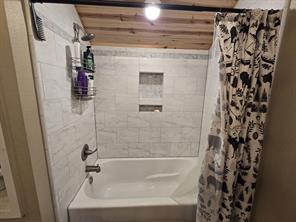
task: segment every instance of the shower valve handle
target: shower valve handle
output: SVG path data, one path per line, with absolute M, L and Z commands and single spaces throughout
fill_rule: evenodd
M 90 150 L 89 146 L 87 145 L 89 144 L 85 144 L 83 147 L 81 154 L 81 157 L 82 161 L 85 161 L 89 155 L 93 154 L 94 153 L 97 151 L 97 147 L 95 150 Z

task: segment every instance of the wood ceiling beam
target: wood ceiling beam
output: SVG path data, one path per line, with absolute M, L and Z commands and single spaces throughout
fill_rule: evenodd
M 184 11 L 162 10 L 160 18 L 153 22 L 147 20 L 144 15 L 144 10 L 141 8 L 130 8 L 103 6 L 92 6 L 78 5 L 76 8 L 83 24 L 87 31 L 96 35 L 95 39 L 91 43 L 95 45 L 110 46 L 139 47 L 160 48 L 183 49 L 203 49 L 207 50 L 211 47 L 214 27 L 214 17 L 215 13 L 211 12 L 196 12 Z M 210 7 L 219 7 L 232 8 L 235 4 L 237 0 L 160 0 L 165 4 L 171 4 L 190 5 Z M 142 2 L 145 0 L 127 0 L 128 2 L 133 1 Z
M 213 31 L 213 24 L 209 24 L 187 23 L 164 23 L 157 21 L 153 23 L 147 22 L 148 21 L 143 22 L 133 21 L 134 22 L 129 22 L 116 20 L 102 19 L 98 19 L 88 18 L 82 17 L 81 19 L 83 23 L 85 28 L 88 29 L 99 27 L 106 28 L 120 28 L 141 29 L 145 29 L 153 31 L 162 30 L 166 31 L 195 32 L 203 33 L 206 35 L 212 35 Z
M 211 45 L 207 45 L 189 44 L 191 43 L 185 44 L 162 44 L 145 44 L 141 43 L 137 44 L 137 43 L 128 42 L 124 43 L 125 42 L 119 43 L 121 42 L 116 43 L 108 41 L 104 42 L 105 41 L 102 41 L 98 42 L 92 42 L 93 45 L 102 46 L 124 47 L 128 47 L 145 48 L 157 48 L 176 49 L 182 49 L 201 50 L 207 50 L 209 49 Z
M 194 23 L 203 24 L 213 24 L 213 18 L 211 19 L 203 19 L 200 14 L 200 16 L 192 16 L 188 18 L 182 18 L 166 17 L 166 15 L 165 14 L 160 17 L 160 18 L 153 22 L 147 20 L 147 18 L 143 15 L 136 14 L 132 15 L 120 14 L 115 14 L 95 13 L 97 14 L 89 13 L 79 13 L 80 17 L 85 18 L 103 19 L 107 19 L 121 21 L 134 21 L 150 23 L 156 23 L 154 22 L 163 23 L 183 23 L 196 24 Z
M 191 40 L 196 42 L 201 43 L 211 44 L 212 40 L 212 37 L 208 37 L 208 36 L 205 37 L 197 34 L 175 33 L 169 33 L 161 32 L 155 33 L 147 32 L 147 30 L 134 30 L 130 31 L 130 30 L 123 29 L 117 30 L 119 29 L 113 30 L 115 29 L 106 28 L 108 29 L 91 29 L 92 33 L 96 34 L 96 39 L 100 37 L 102 35 L 113 35 L 114 38 L 119 36 L 128 38 L 133 37 L 143 38 L 150 39 L 156 39 L 161 40 L 165 39 L 172 40 L 178 40 L 191 41 Z
M 86 6 L 78 5 L 80 6 L 76 6 L 77 12 L 78 10 L 79 15 L 88 14 L 99 14 L 112 15 L 116 14 L 119 15 L 136 16 L 140 16 L 145 17 L 143 9 L 133 8 L 112 7 L 106 6 Z M 211 12 L 194 12 L 166 10 L 162 10 L 161 15 L 161 17 L 174 18 L 178 18 L 191 19 L 193 18 L 208 21 L 212 21 L 215 13 Z
M 120 37 L 112 38 L 112 36 L 106 35 L 105 36 L 101 35 L 99 38 L 92 42 L 93 45 L 100 45 L 117 46 L 121 46 L 146 47 L 157 48 L 188 49 L 209 49 L 211 44 L 200 43 L 192 41 L 188 42 L 173 40 L 160 41 L 159 39 L 135 38 L 137 37 L 129 38 L 124 38 Z

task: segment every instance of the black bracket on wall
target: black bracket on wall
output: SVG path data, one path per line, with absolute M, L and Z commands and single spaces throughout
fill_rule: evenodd
M 34 3 L 30 2 L 30 8 L 31 12 L 32 24 L 34 31 L 35 38 L 40 41 L 45 41 L 45 35 L 44 31 L 42 18 L 37 14 L 34 5 Z

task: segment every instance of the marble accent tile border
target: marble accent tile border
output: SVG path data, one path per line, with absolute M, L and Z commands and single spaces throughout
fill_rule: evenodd
M 107 56 L 126 57 L 131 57 L 150 58 L 154 58 L 173 59 L 183 59 L 202 60 L 208 60 L 208 55 L 204 54 L 176 53 L 164 53 L 152 52 L 148 52 L 142 51 L 144 52 L 136 51 L 114 50 L 108 50 L 94 49 L 93 51 L 94 55 L 99 56 Z
M 55 23 L 38 11 L 36 9 L 38 16 L 40 16 L 42 18 L 44 26 L 67 41 L 72 42 L 73 38 L 74 37 L 67 32 L 66 32 L 60 27 Z M 73 32 L 74 34 L 74 31 Z M 45 37 L 46 39 L 46 36 Z

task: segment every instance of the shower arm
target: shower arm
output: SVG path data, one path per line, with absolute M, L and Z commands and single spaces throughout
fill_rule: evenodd
M 78 24 L 74 22 L 73 25 L 74 33 L 74 37 L 73 42 L 80 42 L 79 37 L 79 31 L 82 31 L 84 34 L 85 35 L 88 33 L 85 31 L 83 27 L 82 27 Z
M 31 0 L 32 3 L 47 3 L 64 4 L 85 5 L 104 6 L 117 7 L 138 8 L 144 8 L 150 4 L 142 2 L 136 2 L 105 0 Z M 231 8 L 207 7 L 202 6 L 188 5 L 166 4 L 165 4 L 159 4 L 160 9 L 173 10 L 181 11 L 202 12 L 218 12 L 239 13 L 245 13 L 249 9 Z

